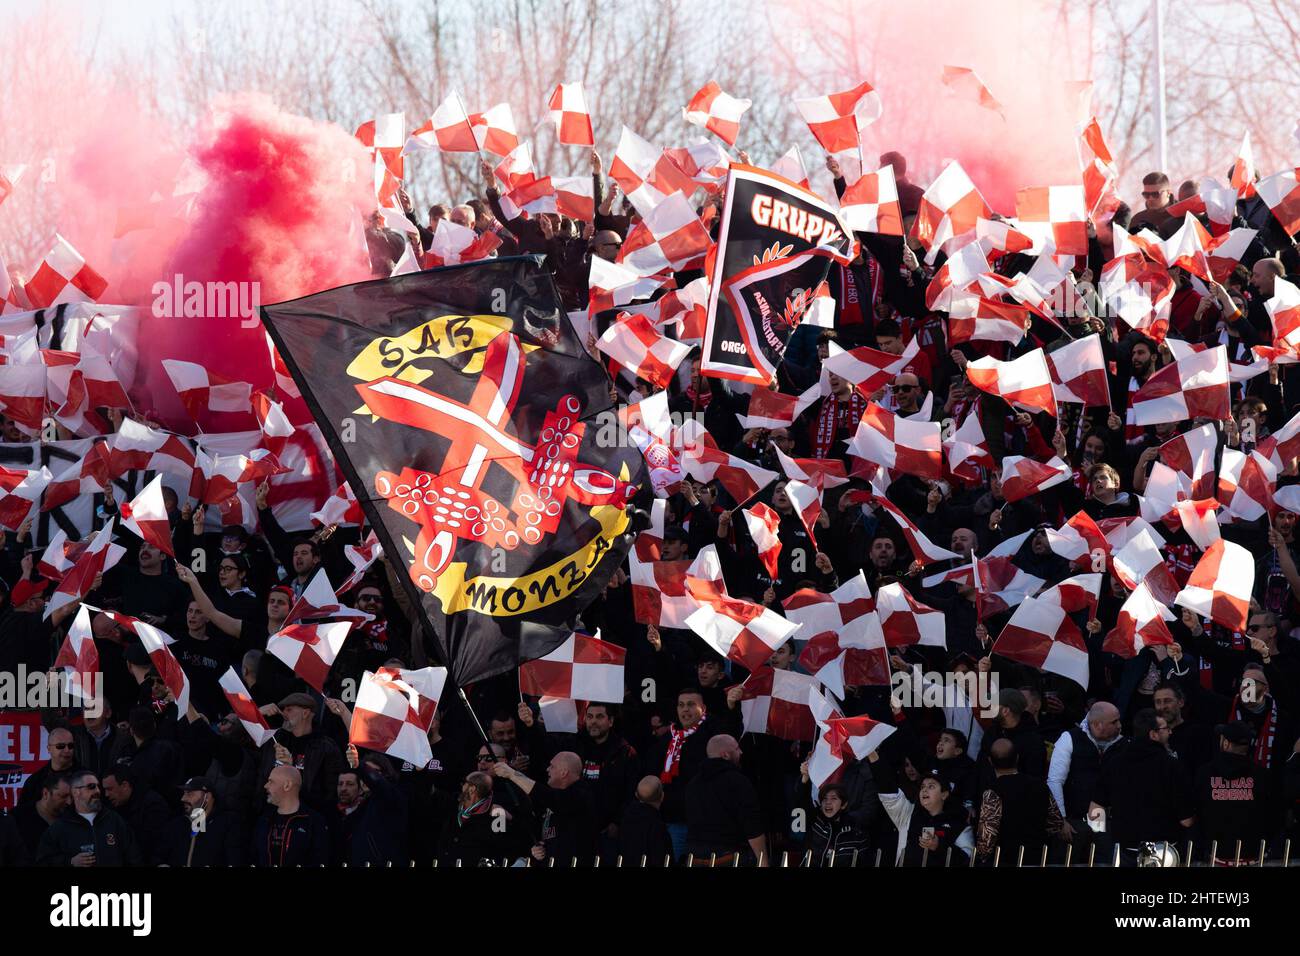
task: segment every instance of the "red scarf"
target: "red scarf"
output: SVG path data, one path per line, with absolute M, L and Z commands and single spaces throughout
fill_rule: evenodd
M 847 266 L 841 266 L 841 282 L 844 296 L 839 304 L 839 326 L 861 326 L 864 322 L 864 316 L 861 297 L 852 268 Z
M 670 783 L 675 780 L 680 771 L 680 761 L 685 740 L 696 732 L 704 722 L 702 718 L 696 725 L 688 730 L 684 730 L 674 726 L 670 728 L 671 740 L 667 751 L 663 770 L 660 775 L 662 783 Z
M 856 427 L 866 409 L 866 399 L 855 388 L 847 402 L 841 402 L 831 395 L 822 400 L 819 413 L 813 427 L 812 441 L 814 458 L 824 459 L 830 456 L 837 436 L 842 429 L 852 432 Z
M 1270 769 L 1272 765 L 1278 714 L 1276 700 L 1270 697 L 1270 706 L 1265 714 L 1264 721 L 1257 734 L 1255 743 L 1254 762 L 1262 768 Z M 1227 719 L 1229 722 L 1248 719 L 1239 694 L 1233 698 Z

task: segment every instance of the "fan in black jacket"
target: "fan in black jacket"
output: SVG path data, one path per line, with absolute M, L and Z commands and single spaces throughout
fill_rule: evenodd
M 273 769 L 264 787 L 270 807 L 259 819 L 255 828 L 251 847 L 254 866 L 262 867 L 324 866 L 328 863 L 330 847 L 327 827 L 323 816 L 301 802 L 302 776 L 294 767 L 283 765 Z

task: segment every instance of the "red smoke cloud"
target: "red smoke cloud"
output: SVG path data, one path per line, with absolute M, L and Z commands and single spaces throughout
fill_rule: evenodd
M 1079 183 L 1075 129 L 1079 117 L 1078 95 L 1066 82 L 1089 79 L 1088 36 L 1065 34 L 1059 15 L 1037 0 L 1003 0 L 977 4 L 964 0 L 934 0 L 910 5 L 869 0 L 849 0 L 813 14 L 806 4 L 789 2 L 780 21 L 840 37 L 838 47 L 852 51 L 862 76 L 840 75 L 841 86 L 807 90 L 805 81 L 796 81 L 796 95 L 828 93 L 867 79 L 881 95 L 884 114 L 863 134 L 866 165 L 874 170 L 879 153 L 896 148 L 907 158 L 909 179 L 923 186 L 934 179 L 948 159 L 958 160 L 995 211 L 1013 215 L 1015 190 L 1028 186 Z M 974 102 L 954 97 L 941 82 L 944 65 L 973 68 L 1003 106 L 1006 119 Z
M 219 102 L 201 128 L 189 155 L 203 182 L 187 221 L 175 240 L 157 282 L 240 283 L 247 299 L 255 282 L 261 304 L 278 302 L 371 277 L 365 252 L 361 218 L 374 209 L 373 193 L 366 176 L 367 153 L 354 138 L 338 127 L 282 112 L 265 96 L 246 95 Z M 199 362 L 218 375 L 268 386 L 271 378 L 261 323 L 241 328 L 240 316 L 188 318 L 150 315 L 141 331 L 141 364 L 152 371 L 162 357 Z M 152 374 L 153 396 L 171 406 L 171 385 Z M 153 306 L 153 296 L 136 304 Z

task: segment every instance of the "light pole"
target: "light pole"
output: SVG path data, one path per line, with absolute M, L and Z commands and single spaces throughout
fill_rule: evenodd
M 1155 96 L 1154 109 L 1156 158 L 1158 171 L 1167 173 L 1167 146 L 1165 84 L 1163 26 L 1161 0 L 1151 0 L 1155 58 Z

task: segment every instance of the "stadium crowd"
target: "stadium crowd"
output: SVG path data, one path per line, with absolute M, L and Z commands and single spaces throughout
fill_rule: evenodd
M 846 686 L 841 711 L 896 727 L 877 747 L 816 788 L 808 768 L 814 742 L 745 731 L 741 702 L 746 672 L 689 631 L 637 620 L 626 569 L 583 614 L 584 629 L 626 649 L 624 702 L 588 704 L 578 734 L 550 733 L 513 672 L 466 688 L 474 716 L 449 692 L 428 732 L 433 758 L 420 767 L 348 745 L 350 707 L 363 671 L 436 663 L 386 558 L 345 599 L 374 618 L 354 628 L 319 695 L 264 648 L 318 568 L 337 584 L 349 573 L 341 549 L 359 539 L 356 527 L 286 533 L 258 489 L 259 531 L 204 532 L 204 513 L 170 494 L 167 502 L 177 554 L 207 553 L 201 574 L 127 533 L 117 535 L 127 554 L 84 599 L 162 627 L 192 686 L 183 714 L 138 640 L 105 613 L 92 616 L 104 682 L 103 712 L 45 711 L 50 760 L 26 781 L 15 808 L 0 817 L 0 863 L 87 866 L 501 865 L 529 859 L 536 865 L 732 865 L 789 861 L 807 866 L 982 866 L 1136 859 L 1144 843 L 1166 842 L 1222 864 L 1280 856 L 1299 826 L 1300 577 L 1294 513 L 1222 524 L 1223 537 L 1244 546 L 1257 560 L 1249 627 L 1239 634 L 1176 607 L 1172 644 L 1148 647 L 1127 659 L 1101 649 L 1129 592 L 1108 571 L 1093 621 L 1087 621 L 1088 686 L 990 653 L 1012 609 L 983 609 L 971 584 L 931 577 L 1028 532 L 1012 562 L 1050 587 L 1077 572 L 1046 536 L 1080 511 L 1097 521 L 1134 516 L 1158 447 L 1200 420 L 1144 428 L 1133 424 L 1131 396 L 1172 357 L 1169 347 L 1121 324 L 1089 290 L 1114 253 L 1112 225 L 1172 235 L 1182 221 L 1166 208 L 1199 188 L 1149 174 L 1136 211 L 1123 204 L 1089 233 L 1089 256 L 1075 264 L 1080 294 L 1057 313 L 1065 329 L 1036 318 L 1023 343 L 947 342 L 945 314 L 926 309 L 925 292 L 935 271 L 913 241 L 863 234 L 859 258 L 831 269 L 835 328 L 800 327 L 791 338 L 776 386 L 796 396 L 818 382 L 831 344 L 917 354 L 874 399 L 889 411 L 959 424 L 978 415 L 994 462 L 1016 455 L 1069 462 L 1071 479 L 1021 499 L 1005 501 L 997 468 L 936 480 L 897 474 L 887 496 L 925 536 L 962 557 L 924 570 L 895 519 L 878 504 L 850 496 L 862 479 L 826 491 L 814 545 L 780 478 L 758 496 L 779 515 L 780 563 L 772 575 L 722 486 L 688 479 L 668 501 L 662 560 L 685 560 L 716 546 L 730 594 L 774 609 L 803 587 L 829 593 L 862 572 L 873 593 L 893 582 L 944 617 L 946 644 L 890 648 L 891 670 L 987 674 L 999 688 L 989 707 L 900 703 L 885 683 Z M 419 233 L 410 240 L 373 219 L 366 233 L 375 276 L 388 276 L 410 242 L 425 253 L 441 219 L 499 238 L 496 255 L 542 254 L 567 309 L 585 309 L 592 257 L 613 261 L 636 218 L 593 154 L 595 220 L 506 216 L 487 165 L 483 195 L 419 215 L 404 191 L 400 202 Z M 841 377 L 787 428 L 742 428 L 750 397 L 722 379 L 700 377 L 698 358 L 686 361 L 668 391 L 673 412 L 699 415 L 719 448 L 779 472 L 775 449 L 797 459 L 843 459 L 869 400 Z M 1226 283 L 1206 297 L 1176 268 L 1169 338 L 1226 347 L 1233 362 L 1273 337 L 1265 305 L 1277 279 L 1300 273 L 1300 255 L 1259 198 L 1240 201 L 1236 215 L 1260 234 Z M 966 381 L 967 363 L 986 354 L 1001 359 L 1100 332 L 1110 382 L 1111 409 L 1061 403 L 1059 417 L 1018 411 Z M 4 535 L 0 670 L 49 671 L 78 605 L 42 617 L 52 583 L 37 577 L 28 528 Z M 1300 389 L 1287 364 L 1232 386 L 1234 421 L 1215 422 L 1219 446 L 1248 449 L 1290 421 Z M 276 734 L 259 750 L 231 712 L 217 679 L 233 665 Z M 1184 531 L 1162 528 L 1166 568 L 1184 586 L 1200 552 Z M 907 227 L 922 200 L 901 155 L 889 154 Z M 803 670 L 800 635 L 772 655 L 771 668 Z M 615 379 L 622 399 L 658 390 L 625 374 Z M 1007 255 L 997 271 L 1013 276 L 1023 265 Z M 610 312 L 598 315 L 592 338 L 608 327 Z M 1294 457 L 1277 484 L 1295 482 Z

